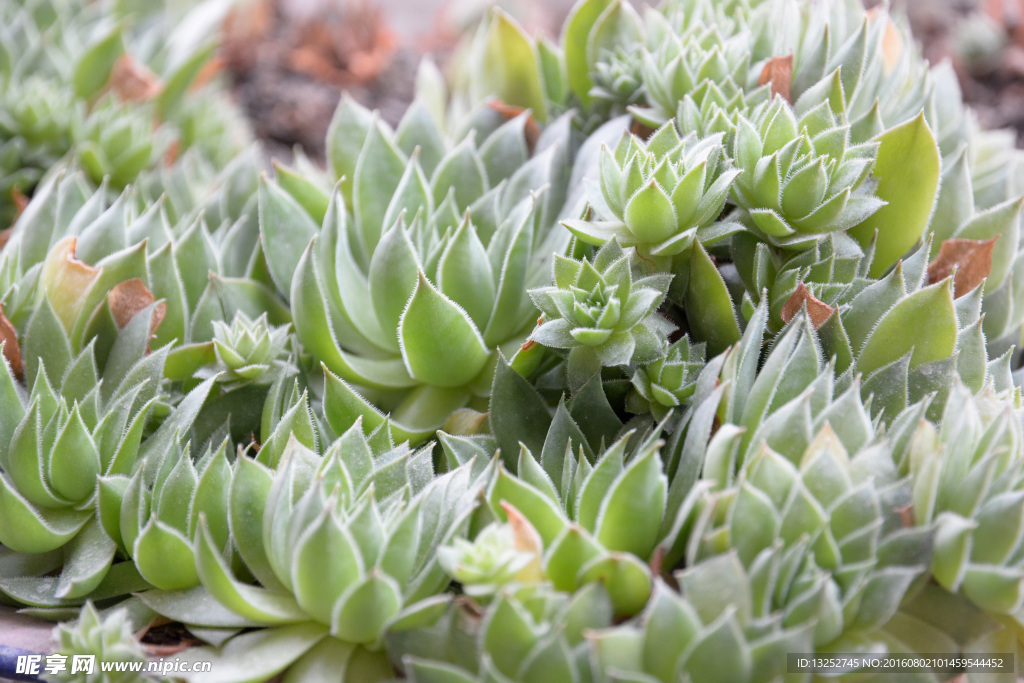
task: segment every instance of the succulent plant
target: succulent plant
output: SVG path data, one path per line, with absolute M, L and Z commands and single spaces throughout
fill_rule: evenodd
M 12 4 L 3 8 L 3 58 L 0 65 L 0 145 L 5 163 L 0 164 L 0 204 L 6 228 L 15 215 L 11 187 L 30 197 L 44 172 L 75 157 L 98 184 L 107 176 L 119 188 L 136 181 L 140 172 L 151 170 L 174 138 L 187 147 L 197 148 L 221 165 L 241 149 L 247 134 L 232 105 L 221 98 L 219 107 L 202 106 L 202 102 L 217 98 L 212 88 L 193 95 L 186 104 L 178 101 L 213 53 L 203 42 L 212 26 L 195 3 L 186 3 L 161 17 L 155 13 L 131 12 L 112 5 L 99 8 L 81 0 L 43 0 Z M 189 38 L 167 41 L 167 34 L 176 22 L 189 20 L 194 30 Z
M 465 407 L 480 409 L 489 388 L 498 348 L 507 350 L 523 343 L 536 316 L 524 288 L 542 283 L 548 250 L 568 239 L 549 230 L 564 198 L 563 178 L 551 175 L 566 152 L 556 125 L 529 155 L 523 114 L 497 127 L 478 147 L 471 136 L 449 150 L 435 149 L 430 160 L 426 139 L 443 144 L 435 122 L 408 118 L 395 134 L 376 121 L 361 129 L 353 104 L 343 101 L 339 108 L 340 132 L 366 137 L 354 163 L 352 218 L 346 209 L 345 186 L 313 205 L 305 193 L 306 207 L 324 216 L 322 229 L 302 213 L 302 205 L 286 191 L 291 181 L 282 175 L 281 186 L 265 183 L 260 192 L 260 226 L 268 263 L 279 288 L 290 295 L 296 335 L 307 351 L 350 386 L 351 403 L 366 417 L 380 409 L 391 412 L 393 426 L 420 440 L 427 438 L 455 411 Z M 403 152 L 407 129 L 420 136 L 411 138 L 421 151 Z M 483 121 L 494 123 L 497 112 L 483 111 Z M 554 186 L 535 193 L 547 182 Z
M 78 147 L 77 155 L 81 163 L 91 176 L 94 182 L 99 183 L 108 176 L 115 186 L 122 187 L 128 184 L 145 169 L 151 165 L 155 157 L 163 152 L 160 137 L 154 139 L 151 117 L 147 112 L 123 109 L 115 103 L 109 101 L 90 113 L 81 124 L 81 129 L 74 132 Z
M 951 592 L 958 592 L 988 612 L 995 614 L 1013 614 L 1024 600 L 1024 576 L 1021 565 L 1022 555 L 1014 528 L 1015 515 L 1021 508 L 1020 482 L 1021 426 L 1019 406 L 1015 400 L 1000 399 L 992 389 L 977 398 L 960 385 L 949 398 L 939 427 L 923 421 L 914 432 L 901 466 L 912 475 L 914 486 L 912 511 L 914 522 L 920 525 L 935 524 L 936 533 L 932 572 L 939 584 Z
M 538 553 L 542 550 L 541 569 L 543 577 L 557 590 L 571 592 L 591 582 L 603 582 L 618 616 L 634 615 L 646 602 L 651 586 L 650 572 L 645 562 L 650 559 L 656 545 L 664 516 L 667 482 L 661 471 L 660 443 L 650 439 L 637 446 L 626 461 L 628 434 L 597 455 L 591 464 L 580 445 L 575 452 L 571 441 L 561 450 L 534 455 L 524 447 L 519 456 L 518 475 L 512 475 L 502 466 L 488 488 L 487 497 L 491 511 L 499 520 L 508 520 L 519 535 L 534 538 Z
M 826 102 L 797 119 L 789 105 L 780 98 L 776 99 L 752 120 L 742 116 L 738 122 L 733 151 L 734 163 L 744 172 L 736 179 L 735 190 L 737 203 L 747 211 L 755 228 L 766 241 L 788 248 L 804 248 L 817 234 L 848 229 L 860 224 L 882 207 L 884 202 L 871 194 L 867 181 L 877 149 L 872 143 L 848 144 L 849 128 L 838 124 Z
M 931 239 L 930 270 L 958 268 L 955 279 L 959 294 L 984 280 L 984 297 L 982 308 L 985 315 L 984 329 L 990 350 L 1000 356 L 1016 338 L 1024 313 L 1019 311 L 1020 285 L 1016 282 L 1020 255 L 1020 222 L 1022 198 L 1015 193 L 992 206 L 976 205 L 973 179 L 967 154 L 962 151 L 943 171 L 943 180 L 936 204 L 936 211 L 927 229 Z
M 821 647 L 842 637 L 871 639 L 871 631 L 887 624 L 913 581 L 927 570 L 931 547 L 928 529 L 902 531 L 896 514 L 886 505 L 891 499 L 882 482 L 871 482 L 864 473 L 876 475 L 881 467 L 891 466 L 885 448 L 865 449 L 851 458 L 828 426 L 820 432 L 796 462 L 790 460 L 796 453 L 779 454 L 766 446 L 743 464 L 734 488 L 727 489 L 721 498 L 697 502 L 696 524 L 689 536 L 687 566 L 698 567 L 699 558 L 729 552 L 753 573 L 768 572 L 769 576 L 786 564 L 793 573 L 781 572 L 791 582 L 768 590 L 775 602 L 762 606 L 756 616 L 767 617 L 776 608 L 793 624 L 806 620 L 812 631 L 814 647 Z M 718 453 L 729 448 L 712 440 L 708 450 Z M 721 572 L 708 569 L 708 577 Z
M 627 406 L 632 413 L 651 412 L 656 420 L 664 419 L 669 411 L 687 403 L 696 388 L 696 379 L 705 362 L 704 346 L 700 344 L 691 345 L 688 337 L 684 336 L 669 346 L 663 356 L 637 367 L 631 379 L 633 390 L 627 399 Z
M 154 307 L 143 308 L 117 335 L 102 359 L 95 340 L 76 356 L 47 298 L 30 320 L 22 347 L 25 359 L 24 373 L 31 389 L 26 398 L 5 357 L 3 423 L 2 474 L 2 543 L 13 552 L 36 555 L 61 549 L 63 570 L 57 577 L 32 576 L 14 581 L 5 576 L 0 589 L 16 599 L 45 607 L 79 603 L 96 591 L 108 595 L 145 587 L 130 563 L 113 568 L 117 547 L 104 532 L 97 516 L 97 476 L 129 475 L 149 453 L 171 446 L 190 426 L 210 390 L 210 382 L 199 386 L 173 410 L 161 401 L 160 384 L 166 352 L 146 354 Z M 149 424 L 154 412 L 162 413 L 158 430 Z
M 155 588 L 166 590 L 183 590 L 199 585 L 192 548 L 200 515 L 204 516 L 216 547 L 224 549 L 228 542 L 227 508 L 231 469 L 226 454 L 227 443 L 221 443 L 217 450 L 207 449 L 197 463 L 193 463 L 189 447 L 171 443 L 167 451 L 154 454 L 129 476 L 122 472 L 109 473 L 100 478 L 97 504 L 99 522 L 121 551 L 131 559 L 144 579 Z
M 217 374 L 221 375 L 218 380 L 234 386 L 250 383 L 269 384 L 289 369 L 286 359 L 289 325 L 273 326 L 268 323 L 266 312 L 252 321 L 243 310 L 238 310 L 230 325 L 217 319 L 213 321 L 213 344 L 217 363 L 198 370 L 196 376 L 201 379 Z
M 709 245 L 743 228 L 739 224 L 718 221 L 732 185 L 739 173 L 724 162 L 720 135 L 699 140 L 692 134 L 681 140 L 674 125 L 670 123 L 660 128 L 645 144 L 633 135 L 624 135 L 613 154 L 606 148 L 602 149 L 600 194 L 589 197 L 601 221 L 571 221 L 564 223 L 578 238 L 586 242 L 602 245 L 614 238 L 624 247 L 635 246 L 641 255 L 651 258 L 673 256 L 689 249 L 695 239 Z
M 544 576 L 540 568 L 539 539 L 526 524 L 493 523 L 484 528 L 471 542 L 464 539 L 455 539 L 453 546 L 446 546 L 438 549 L 438 560 L 447 573 L 461 584 L 466 594 L 475 597 L 485 597 L 499 591 L 502 587 L 519 583 L 537 583 Z
M 594 101 L 607 101 L 611 107 L 627 107 L 641 101 L 643 97 L 643 79 L 642 63 L 643 55 L 628 45 L 618 45 L 598 56 L 593 72 L 590 74 L 593 84 L 588 94 Z M 612 112 L 603 117 L 612 118 Z
M 794 652 L 959 653 L 1019 650 L 1022 591 L 1020 357 L 1013 351 L 1024 325 L 1020 231 L 1024 162 L 1011 132 L 983 131 L 964 106 L 952 67 L 926 64 L 899 19 L 851 0 L 673 0 L 641 12 L 618 0 L 580 0 L 557 42 L 533 36 L 498 9 L 457 49 L 450 83 L 429 60 L 418 69 L 414 101 L 395 127 L 343 95 L 327 133 L 324 170 L 300 152 L 270 175 L 222 87 L 207 82 L 224 3 L 31 0 L 0 4 L 0 461 L 0 595 L 41 617 L 81 621 L 57 632 L 64 651 L 139 662 L 128 619 L 178 620 L 207 645 L 178 655 L 183 662 L 211 661 L 214 671 L 189 675 L 190 683 L 361 681 L 526 682 L 818 680 L 787 669 Z M 131 593 L 121 612 L 97 613 Z
M 843 232 L 829 233 L 807 250 L 796 252 L 778 250 L 748 234 L 736 235 L 730 245 L 730 255 L 744 289 L 739 308 L 744 319 L 751 319 L 754 310 L 766 293 L 769 313 L 768 328 L 776 334 L 791 317 L 792 311 L 787 309 L 785 317 L 783 311 L 791 301 L 795 304 L 809 295 L 829 308 L 834 308 L 851 297 L 866 281 L 870 259 L 856 241 Z M 814 323 L 823 323 L 830 313 L 826 308 L 818 306 Z M 806 290 L 806 294 L 794 296 L 801 287 Z
M 537 328 L 531 335 L 531 340 L 548 347 L 568 350 L 567 372 L 570 386 L 579 387 L 602 367 L 655 360 L 665 348 L 667 335 L 675 327 L 655 312 L 664 299 L 671 277 L 663 273 L 634 278 L 634 270 L 629 257 L 614 239 L 598 252 L 592 261 L 585 259 L 580 261 L 556 255 L 553 267 L 554 285 L 530 291 L 531 296 L 543 315 Z
M 751 55 L 750 35 L 741 31 L 733 35 L 723 35 L 714 24 L 705 25 L 698 21 L 678 33 L 666 26 L 669 22 L 662 19 L 653 33 L 661 43 L 655 48 L 644 52 L 643 78 L 648 102 L 651 108 L 639 113 L 645 121 L 660 124 L 674 117 L 680 102 L 688 95 L 700 106 L 711 85 L 727 98 L 731 98 L 747 86 Z
M 99 662 L 108 663 L 116 667 L 116 663 L 143 664 L 147 662 L 146 652 L 134 637 L 131 620 L 126 609 L 122 608 L 100 613 L 91 602 L 86 602 L 75 622 L 62 624 L 55 628 L 53 638 L 57 645 L 54 654 L 62 657 L 63 671 L 45 675 L 44 680 L 54 683 L 139 683 L 158 680 L 143 673 L 131 671 L 126 666 L 124 671 L 100 671 Z M 76 656 L 92 657 L 92 672 L 75 671 L 72 660 Z
M 19 140 L 23 142 L 25 154 L 21 160 L 26 166 L 34 166 L 44 171 L 67 152 L 71 144 L 71 123 L 79 113 L 75 111 L 74 100 L 68 92 L 46 79 L 28 77 L 24 81 L 12 79 L 3 84 L 3 105 L 0 109 L 0 128 L 7 140 Z
M 590 631 L 610 626 L 613 614 L 610 602 L 599 584 L 590 584 L 574 594 L 534 588 L 504 591 L 480 614 L 473 606 L 455 604 L 433 627 L 394 635 L 390 643 L 393 652 L 401 654 L 404 673 L 413 682 L 466 683 L 476 681 L 499 680 L 521 682 L 540 681 L 601 680 L 594 676 L 587 639 Z
M 900 413 L 907 404 L 920 401 L 927 394 L 937 391 L 937 399 L 930 408 L 932 417 L 939 411 L 957 376 L 976 391 L 980 390 L 990 375 L 996 373 L 997 359 L 990 365 L 984 341 L 980 311 L 981 287 L 966 293 L 956 291 L 954 278 L 922 267 L 927 250 L 922 249 L 910 259 L 897 265 L 886 277 L 868 285 L 838 309 L 835 319 L 819 328 L 826 352 L 836 356 L 838 371 L 864 375 L 863 392 L 875 396 L 872 411 L 886 410 L 890 420 Z M 919 340 L 914 351 L 900 345 L 890 333 L 896 330 L 915 329 Z M 894 303 L 883 312 L 890 300 Z
M 216 657 L 218 680 L 261 680 L 289 668 L 292 678 L 326 667 L 356 666 L 344 680 L 386 680 L 393 672 L 380 648 L 385 633 L 428 623 L 441 614 L 447 602 L 439 596 L 447 582 L 437 560 L 436 549 L 463 533 L 479 490 L 468 467 L 433 480 L 429 450 L 414 452 L 404 445 L 374 454 L 357 423 L 329 448 L 322 459 L 292 438 L 275 472 L 246 457 L 238 457 L 233 468 L 228 505 L 227 527 L 214 530 L 215 519 L 200 515 L 194 548 L 196 569 L 203 588 L 187 592 L 149 592 L 141 598 L 158 611 L 198 626 L 248 625 L 268 628 L 234 637 L 217 652 L 198 651 L 195 657 Z M 246 567 L 262 586 L 251 586 L 236 578 L 225 561 L 219 539 L 228 530 Z M 255 671 L 245 651 L 256 644 L 291 643 L 286 654 L 261 662 Z M 221 606 L 212 612 L 207 607 L 211 599 Z
M 110 327 L 109 313 L 97 310 L 114 287 L 130 280 L 138 280 L 126 301 L 162 299 L 163 322 L 155 330 L 154 344 L 210 342 L 213 337 L 213 320 L 231 316 L 240 308 L 255 318 L 266 311 L 271 322 L 281 323 L 291 316 L 274 302 L 274 293 L 256 278 L 243 278 L 258 242 L 257 227 L 248 225 L 244 216 L 221 225 L 213 233 L 200 215 L 169 226 L 164 203 L 159 202 L 140 211 L 133 206 L 138 196 L 133 190 L 111 197 L 106 187 L 93 191 L 81 174 L 57 175 L 38 189 L 0 254 L 0 285 L 8 318 L 19 327 L 46 293 L 70 335 L 75 350 L 100 328 Z M 220 203 L 232 188 L 226 185 L 206 199 L 211 204 Z M 195 362 L 192 372 L 209 359 L 216 361 L 211 342 L 202 350 L 209 353 Z

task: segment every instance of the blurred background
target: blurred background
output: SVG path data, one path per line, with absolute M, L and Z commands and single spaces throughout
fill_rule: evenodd
M 369 108 L 378 109 L 388 123 L 397 124 L 412 96 L 417 65 L 421 57 L 428 54 L 443 67 L 461 37 L 472 30 L 493 3 L 502 7 L 530 31 L 555 36 L 574 0 L 512 0 L 494 3 L 483 0 L 253 0 L 227 18 L 221 60 L 231 79 L 237 99 L 252 120 L 255 132 L 275 157 L 287 157 L 293 145 L 301 145 L 311 158 L 322 160 L 325 133 L 343 89 Z
M 256 132 L 274 157 L 287 158 L 294 145 L 301 145 L 314 160 L 322 155 L 323 138 L 341 92 L 346 89 L 363 104 L 380 110 L 384 119 L 396 125 L 410 98 L 418 58 L 430 54 L 442 67 L 461 36 L 472 29 L 491 4 L 498 4 L 531 31 L 555 36 L 573 0 L 507 0 L 495 3 L 484 0 L 255 0 L 229 16 L 221 66 L 228 72 L 238 101 L 251 117 Z M 925 56 L 933 63 L 949 59 L 958 73 L 966 100 L 976 109 L 980 121 L 987 127 L 1011 127 L 1024 132 L 1024 0 L 892 0 L 892 5 L 908 20 Z

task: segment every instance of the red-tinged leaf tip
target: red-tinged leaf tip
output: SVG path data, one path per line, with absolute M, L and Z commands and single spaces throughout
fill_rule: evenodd
M 4 314 L 2 304 L 0 304 L 0 342 L 4 342 L 3 351 L 4 355 L 15 377 L 21 381 L 24 377 L 24 369 L 21 351 L 17 336 L 17 331 Z

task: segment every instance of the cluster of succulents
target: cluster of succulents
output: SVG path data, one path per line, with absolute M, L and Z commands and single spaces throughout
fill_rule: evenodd
M 496 9 L 458 51 L 450 79 L 424 61 L 409 110 L 395 128 L 344 95 L 326 137 L 323 169 L 301 154 L 261 175 L 261 153 L 241 146 L 224 91 L 200 74 L 215 47 L 170 33 L 170 25 L 216 15 L 227 3 L 99 3 L 76 0 L 0 1 L 0 596 L 32 616 L 79 623 L 58 629 L 59 651 L 138 661 L 130 633 L 154 619 L 179 622 L 202 644 L 178 655 L 214 668 L 186 675 L 197 683 L 356 681 L 811 681 L 787 670 L 787 652 L 1019 652 L 1024 588 L 1022 365 L 1015 348 L 1024 331 L 1023 157 L 1002 132 L 981 130 L 963 104 L 951 68 L 925 64 L 898 20 L 851 0 L 672 0 L 642 12 L 619 0 L 579 0 L 558 43 L 531 36 Z
M 9 227 L 36 186 L 56 165 L 77 165 L 97 184 L 104 182 L 118 188 L 143 182 L 144 176 L 174 163 L 180 154 L 191 149 L 221 166 L 247 143 L 245 127 L 224 97 L 201 92 L 191 95 L 196 104 L 182 105 L 180 101 L 191 86 L 201 87 L 208 76 L 202 74 L 213 52 L 217 23 L 211 20 L 220 10 L 201 2 L 157 3 L 144 7 L 115 3 L 101 7 L 85 1 L 36 0 L 6 3 L 2 6 L 4 55 L 0 69 L 0 100 L 4 101 L 0 122 L 0 229 Z M 191 24 L 191 35 L 171 31 L 180 22 Z

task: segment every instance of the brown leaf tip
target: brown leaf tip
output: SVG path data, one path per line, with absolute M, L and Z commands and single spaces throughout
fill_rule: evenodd
M 117 284 L 108 294 L 108 300 L 111 312 L 119 329 L 124 328 L 133 317 L 155 302 L 154 296 L 140 279 L 136 278 Z M 150 328 L 150 335 L 154 333 L 166 315 L 166 304 L 161 302 L 154 308 Z
M 65 264 L 77 274 L 86 278 L 94 278 L 99 276 L 100 270 L 77 258 L 77 237 L 72 236 L 64 239 L 56 245 L 62 247 Z
M 112 70 L 110 80 L 110 88 L 119 99 L 124 102 L 146 102 L 158 96 L 163 91 L 163 85 L 155 73 L 128 54 L 124 54 L 116 62 Z
M 781 316 L 784 322 L 788 323 L 806 306 L 811 322 L 816 330 L 820 328 L 834 312 L 834 308 L 814 297 L 806 287 L 804 283 L 800 282 L 797 288 L 784 305 L 781 312 Z
M 952 238 L 942 242 L 938 256 L 928 265 L 928 283 L 932 284 L 944 280 L 952 274 L 956 299 L 972 291 L 984 281 L 991 272 L 994 249 L 998 236 L 985 241 L 957 238 Z
M 868 10 L 866 14 L 869 21 L 874 21 L 881 17 L 886 21 L 886 28 L 882 44 L 882 53 L 886 70 L 890 72 L 896 67 L 904 52 L 904 40 L 899 30 L 893 21 L 889 12 L 880 5 Z
M 528 110 L 524 108 L 508 104 L 499 100 L 492 100 L 487 103 L 488 107 L 497 112 L 500 116 L 506 120 L 510 120 L 514 119 Z M 531 113 L 527 116 L 524 128 L 524 135 L 528 148 L 531 153 L 535 150 L 537 142 L 541 133 L 540 126 Z
M 788 102 L 792 103 L 791 94 L 793 62 L 793 54 L 783 57 L 773 57 L 768 59 L 763 68 L 758 81 L 759 87 L 770 83 L 772 97 L 781 96 Z
M 24 212 L 30 201 L 29 197 L 22 193 L 20 188 L 17 185 L 11 188 L 10 194 L 16 210 L 15 218 L 12 224 L 16 222 Z
M 915 527 L 914 508 L 913 503 L 908 503 L 907 505 L 897 508 L 894 511 L 899 515 L 903 528 Z
M 631 120 L 630 129 L 630 133 L 644 140 L 649 139 L 657 130 L 634 118 Z
M 3 354 L 6 359 L 15 378 L 21 381 L 24 379 L 24 370 L 21 350 L 17 336 L 17 332 L 13 325 L 6 317 L 3 312 L 3 307 L 0 303 L 0 343 L 3 343 Z

